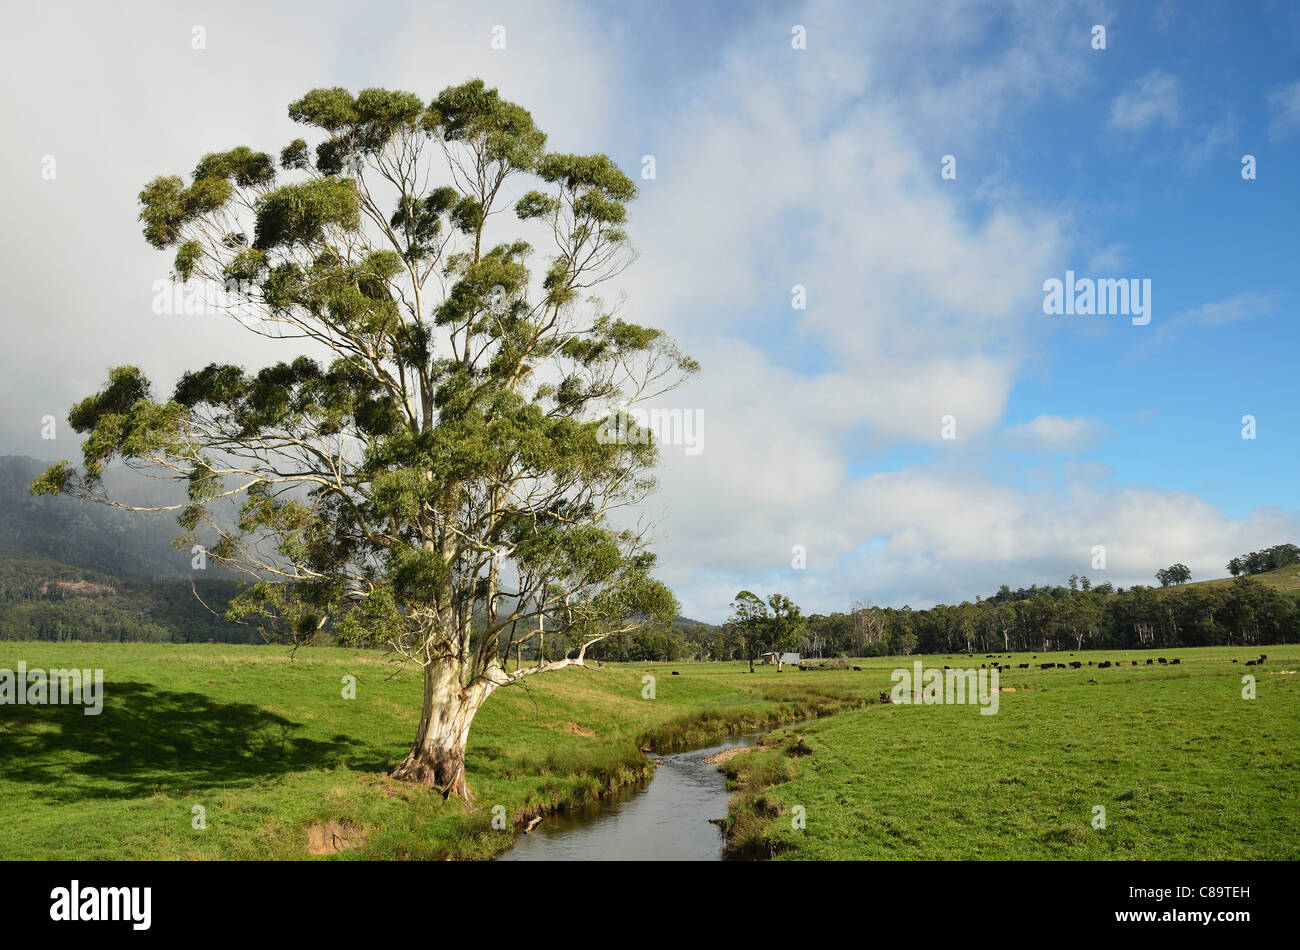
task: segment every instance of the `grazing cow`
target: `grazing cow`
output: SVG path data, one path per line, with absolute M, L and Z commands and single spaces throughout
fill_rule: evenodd
M 1167 658 L 1162 657 L 1158 657 L 1157 660 L 1160 664 L 1167 664 L 1168 662 Z
M 1146 665 L 1151 665 L 1153 664 L 1153 660 L 1149 658 L 1145 661 Z
M 1073 661 L 1069 664 L 1072 669 L 1080 669 L 1083 664 L 1079 661 Z
M 1055 664 L 1053 663 L 1044 663 L 1040 665 L 1040 669 L 1047 669 L 1054 668 Z
M 1091 666 L 1095 665 L 1094 662 L 1095 661 L 1088 661 L 1088 663 L 1087 665 Z
M 856 671 L 861 671 L 862 668 L 859 666 L 853 666 L 853 670 Z
M 1130 662 L 1132 666 L 1137 666 L 1138 664 L 1139 663 L 1135 660 Z
M 1258 664 L 1258 661 L 1246 661 L 1245 665 L 1250 666 L 1254 666 Z
M 1111 661 L 1103 661 L 1097 665 L 1099 669 L 1105 668 L 1109 668 L 1111 665 Z
M 1018 664 L 1018 668 L 1023 669 L 1028 669 L 1031 665 L 1027 663 L 1020 663 L 1022 664 Z
M 676 675 L 680 675 L 678 671 L 672 671 L 671 675 L 678 676 Z
M 1261 654 L 1259 658 L 1260 663 L 1261 662 L 1267 660 L 1267 656 L 1262 654 Z
M 1175 658 L 1171 661 L 1170 665 L 1178 665 L 1180 664 L 1180 660 L 1179 658 Z
M 1232 661 L 1233 663 L 1237 663 L 1240 661 L 1237 659 L 1233 659 Z

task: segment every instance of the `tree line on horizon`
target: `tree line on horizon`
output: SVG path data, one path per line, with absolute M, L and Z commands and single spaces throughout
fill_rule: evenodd
M 1190 570 L 1180 563 L 1155 572 L 1163 590 L 1138 584 L 1126 590 L 1073 574 L 1064 585 L 1034 585 L 1013 589 L 1004 584 L 989 598 L 922 609 L 882 607 L 861 601 L 848 611 L 803 616 L 798 634 L 763 646 L 764 651 L 786 649 L 814 657 L 1015 652 L 1048 652 L 1059 650 L 1167 648 L 1228 645 L 1247 646 L 1300 641 L 1300 601 L 1249 576 L 1300 563 L 1300 547 L 1282 544 L 1229 561 L 1234 580 L 1228 585 L 1180 586 L 1190 579 Z M 603 657 L 629 661 L 748 660 L 751 651 L 733 619 L 721 626 L 681 620 L 670 630 L 645 631 L 604 644 Z
M 1300 601 L 1249 576 L 1300 562 L 1300 547 L 1284 544 L 1232 559 L 1243 567 L 1231 583 L 1162 589 L 1138 585 L 1126 590 L 1073 574 L 1064 585 L 1001 586 L 993 595 L 954 605 L 941 604 L 927 609 L 879 607 L 862 600 L 846 611 L 804 616 L 790 598 L 777 594 L 764 600 L 746 590 L 739 593 L 729 623 L 711 624 L 682 617 L 603 641 L 590 651 L 591 658 L 606 662 L 648 662 L 694 660 L 757 660 L 762 653 L 791 651 L 813 657 L 1012 652 L 1269 644 L 1300 641 Z M 198 581 L 205 608 L 182 581 L 128 582 L 15 552 L 0 555 L 0 640 L 31 639 L 45 640 L 260 643 L 256 630 L 219 618 L 239 585 L 229 581 Z M 64 593 L 54 580 L 85 580 L 117 586 L 113 597 Z M 544 658 L 562 654 L 566 645 L 559 630 L 549 634 Z M 540 652 L 529 648 L 520 659 L 537 660 Z

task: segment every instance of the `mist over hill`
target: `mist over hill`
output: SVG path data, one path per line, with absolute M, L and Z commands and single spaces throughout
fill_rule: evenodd
M 172 541 L 180 532 L 173 513 L 146 513 L 125 511 L 67 496 L 32 496 L 30 482 L 53 463 L 24 456 L 0 455 L 0 548 L 42 556 L 70 565 L 126 579 L 191 578 L 191 554 L 172 547 Z M 141 476 L 119 466 L 107 470 L 104 483 L 114 495 L 138 504 L 165 505 L 185 502 L 183 486 Z M 205 577 L 214 578 L 232 576 L 210 560 Z

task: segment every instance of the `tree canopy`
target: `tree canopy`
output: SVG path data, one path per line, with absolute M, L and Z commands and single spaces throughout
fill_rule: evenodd
M 427 101 L 402 91 L 314 89 L 288 106 L 310 137 L 292 140 L 277 157 L 242 146 L 201 156 L 189 177 L 158 176 L 139 193 L 144 236 L 153 247 L 172 250 L 175 280 L 219 282 L 235 300 L 226 312 L 243 327 L 300 351 L 261 370 L 216 363 L 185 373 L 164 397 L 136 366 L 113 367 L 103 389 L 74 406 L 68 420 L 84 438 L 81 468 L 60 462 L 35 482 L 36 492 L 67 492 L 118 505 L 103 489 L 104 468 L 116 460 L 187 484 L 188 502 L 177 512 L 187 546 L 200 526 L 218 535 L 209 555 L 250 579 L 230 614 L 299 644 L 327 626 L 343 642 L 381 645 L 425 669 L 426 699 L 420 734 L 401 776 L 463 789 L 463 740 L 474 711 L 491 690 L 535 673 L 581 663 L 592 642 L 675 615 L 674 596 L 653 575 L 648 529 L 633 514 L 652 489 L 653 439 L 600 439 L 602 423 L 675 384 L 698 367 L 659 331 L 630 321 L 596 294 L 634 259 L 625 225 L 636 185 L 607 156 L 552 152 L 529 112 L 473 79 Z M 213 515 L 222 499 L 238 500 L 234 524 Z M 520 646 L 530 641 L 538 663 L 519 667 Z M 548 245 L 537 274 L 532 241 Z

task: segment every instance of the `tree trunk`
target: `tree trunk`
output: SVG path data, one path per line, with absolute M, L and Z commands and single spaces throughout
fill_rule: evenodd
M 453 794 L 471 802 L 465 778 L 465 752 L 470 725 L 484 697 L 480 691 L 466 689 L 461 685 L 457 665 L 454 661 L 437 660 L 425 667 L 423 708 L 417 735 L 412 748 L 404 760 L 391 774 L 393 778 L 440 789 L 445 799 Z

